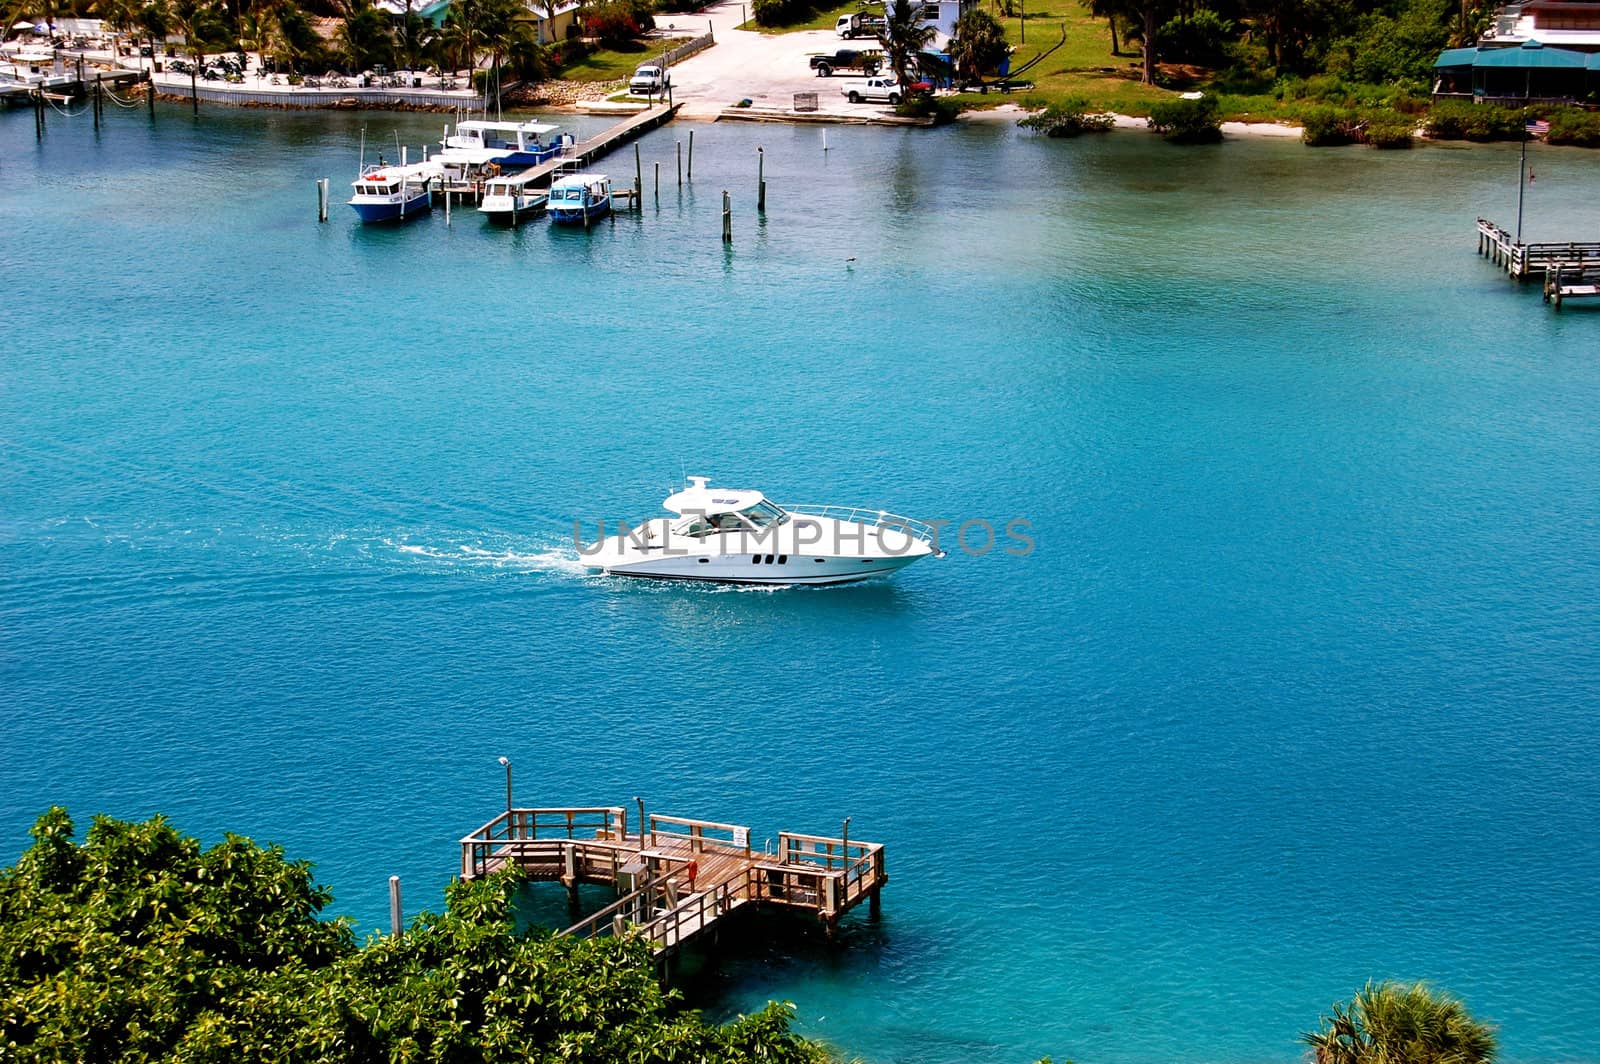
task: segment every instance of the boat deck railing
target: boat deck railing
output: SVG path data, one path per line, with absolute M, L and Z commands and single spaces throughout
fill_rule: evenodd
M 781 508 L 789 513 L 859 523 L 871 528 L 899 531 L 916 540 L 936 545 L 938 538 L 938 531 L 933 525 L 908 517 L 877 509 L 835 505 L 791 504 L 779 504 Z

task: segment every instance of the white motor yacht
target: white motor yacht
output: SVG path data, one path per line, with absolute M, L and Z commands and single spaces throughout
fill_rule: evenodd
M 582 551 L 585 566 L 610 575 L 764 585 L 840 584 L 888 575 L 928 555 L 944 556 L 937 550 L 935 529 L 928 524 L 878 510 L 857 507 L 777 505 L 759 491 L 709 487 L 707 477 L 689 477 L 690 486 L 668 497 L 662 505 L 677 517 L 651 519 L 633 527 L 626 527 Z

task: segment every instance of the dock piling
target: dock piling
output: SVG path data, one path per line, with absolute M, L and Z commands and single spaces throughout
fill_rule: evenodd
M 403 937 L 403 913 L 401 901 L 401 881 L 399 875 L 390 875 L 389 883 L 391 935 L 396 938 Z
M 694 131 L 691 129 L 689 133 L 688 142 L 687 180 L 692 183 L 694 137 Z
M 764 148 L 758 145 L 758 211 L 764 213 L 766 209 L 766 184 L 764 178 Z
M 677 183 L 680 190 L 683 184 L 683 146 L 682 141 L 676 141 L 677 170 Z
M 639 144 L 635 141 L 635 170 L 634 207 L 642 207 L 642 166 L 640 148 Z
M 660 163 L 658 159 L 654 164 L 654 191 L 657 202 L 659 202 L 660 174 Z
M 329 188 L 329 179 L 323 178 L 316 181 L 318 200 L 318 223 L 324 223 L 328 222 Z
M 732 241 L 731 206 L 730 193 L 725 189 L 722 193 L 723 206 L 722 213 L 722 242 L 729 245 Z

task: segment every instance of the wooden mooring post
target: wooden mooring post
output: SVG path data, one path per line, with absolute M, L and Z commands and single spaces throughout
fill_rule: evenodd
M 694 131 L 691 129 L 689 133 L 688 142 L 687 180 L 692 184 L 693 155 L 694 145 Z
M 723 190 L 722 195 L 722 240 L 724 244 L 731 244 L 732 240 L 731 205 L 731 199 L 728 190 Z
M 764 148 L 758 145 L 758 211 L 764 213 L 766 209 L 766 184 L 764 178 Z
M 324 223 L 328 222 L 329 200 L 329 178 L 323 178 L 316 181 L 318 201 L 318 223 Z
M 677 183 L 680 190 L 683 184 L 683 146 L 681 141 L 676 141 L 677 171 Z

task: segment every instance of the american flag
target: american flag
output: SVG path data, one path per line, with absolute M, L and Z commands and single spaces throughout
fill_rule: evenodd
M 1542 120 L 1531 120 L 1526 123 L 1526 131 L 1535 136 L 1542 136 L 1548 134 L 1550 127 L 1549 121 Z

